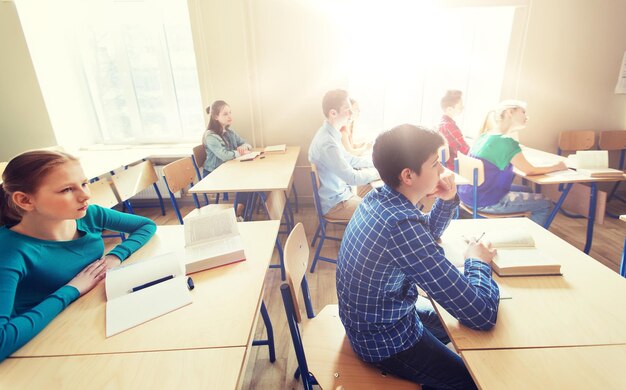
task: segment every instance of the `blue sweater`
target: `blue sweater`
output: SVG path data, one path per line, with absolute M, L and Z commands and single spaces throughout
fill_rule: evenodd
M 139 216 L 119 212 L 90 204 L 85 217 L 77 220 L 77 229 L 84 234 L 80 238 L 69 241 L 47 241 L 20 234 L 5 227 L 0 227 L 0 241 L 2 249 L 0 256 L 0 362 L 32 339 L 53 319 L 71 303 L 79 297 L 79 290 L 66 284 L 90 263 L 102 257 L 105 247 L 100 233 L 105 229 L 129 233 L 129 237 L 108 253 L 119 257 L 122 261 L 146 243 L 156 231 L 156 225 L 149 219 Z

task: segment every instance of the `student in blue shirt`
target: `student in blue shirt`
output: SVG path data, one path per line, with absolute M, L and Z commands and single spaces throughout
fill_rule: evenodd
M 33 338 L 65 308 L 104 279 L 106 270 L 116 266 L 147 242 L 156 231 L 156 224 L 147 218 L 123 213 L 89 204 L 90 195 L 88 182 L 77 159 L 62 152 L 40 150 L 23 153 L 10 161 L 2 175 L 3 182 L 0 186 L 0 240 L 2 247 L 0 258 L 0 362 Z M 105 255 L 101 234 L 104 229 L 128 233 L 128 238 Z
M 326 118 L 323 125 L 316 133 L 310 145 L 308 157 L 310 162 L 316 165 L 320 183 L 319 194 L 321 202 L 322 214 L 329 218 L 348 220 L 361 201 L 361 197 L 371 189 L 368 184 L 380 177 L 374 168 L 370 158 L 358 157 L 348 153 L 342 144 L 340 129 L 348 124 L 351 117 L 351 105 L 348 93 L 344 90 L 338 89 L 329 91 L 325 95 L 322 102 L 323 112 Z M 364 186 L 359 191 L 359 196 L 353 193 L 351 186 Z
M 205 148 L 207 157 L 203 167 L 203 172 L 204 176 L 209 174 L 223 163 L 249 153 L 252 148 L 246 141 L 233 130 L 230 127 L 232 123 L 232 114 L 230 106 L 224 100 L 217 100 L 205 109 L 210 118 L 207 129 L 203 135 L 202 142 Z M 248 193 L 238 193 L 236 202 L 238 206 L 236 211 L 239 218 L 242 214 L 248 197 Z
M 443 250 L 437 243 L 459 204 L 453 176 L 440 177 L 444 170 L 436 152 L 444 143 L 442 136 L 434 131 L 404 123 L 377 136 L 373 149 L 373 162 L 385 184 L 382 188 L 372 190 L 362 201 L 345 230 L 338 257 L 336 277 L 339 314 L 353 349 L 360 358 L 391 374 L 422 384 L 423 388 L 468 389 L 476 388 L 461 358 L 444 345 L 450 341 L 428 299 L 418 295 L 418 286 L 464 325 L 479 330 L 489 330 L 495 325 L 498 311 L 499 289 L 493 279 L 490 264 L 496 252 L 489 245 L 472 241 L 465 251 L 464 271 L 460 271 L 446 258 Z M 432 210 L 424 215 L 415 205 L 426 196 L 437 196 Z

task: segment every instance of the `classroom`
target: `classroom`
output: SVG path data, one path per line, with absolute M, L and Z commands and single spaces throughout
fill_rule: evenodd
M 625 0 L 393 0 L 383 3 L 354 0 L 0 0 L 0 197 L 0 295 L 0 388 L 177 388 L 185 386 L 220 389 L 401 388 L 626 388 L 621 362 L 626 358 L 626 263 L 626 39 Z M 115 326 L 109 275 L 166 255 L 174 259 L 172 271 L 131 286 L 130 292 L 162 288 L 163 294 L 146 310 L 123 309 Z M 557 264 L 553 271 L 507 276 L 494 262 L 511 248 L 496 248 L 497 232 L 520 232 L 532 242 L 528 245 Z M 421 345 L 427 335 L 440 347 L 439 378 L 427 383 L 416 366 L 409 375 L 392 362 Z M 50 265 L 27 278 L 27 258 L 16 260 L 20 241 L 41 245 L 41 240 L 61 241 L 47 246 L 51 258 L 66 245 L 75 264 Z M 77 186 L 55 192 L 86 194 L 79 209 L 62 213 L 62 202 L 28 196 L 27 184 L 55 188 L 52 172 Z M 220 234 L 239 247 L 211 264 L 189 260 L 194 238 Z M 34 149 L 68 170 L 13 164 L 14 158 Z M 468 144 L 464 151 L 441 128 L 446 120 Z M 498 155 L 486 140 L 496 137 L 510 148 Z M 502 194 L 489 187 L 492 178 L 507 182 Z M 420 304 L 427 304 L 436 331 L 421 314 Z M 85 250 L 73 246 L 88 239 L 95 243 Z M 395 222 L 412 230 L 399 232 L 388 227 Z M 520 200 L 517 208 L 510 207 L 515 192 Z

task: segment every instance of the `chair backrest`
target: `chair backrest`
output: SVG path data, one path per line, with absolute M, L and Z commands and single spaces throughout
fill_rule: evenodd
M 306 272 L 309 259 L 309 247 L 304 227 L 302 223 L 298 223 L 291 232 L 286 241 L 284 249 L 284 263 L 286 278 L 286 282 L 289 286 L 290 292 L 292 296 L 295 314 L 297 322 L 301 322 L 301 316 L 297 298 L 297 294 L 300 292 L 301 284 Z M 303 291 L 306 300 L 308 291 Z
M 558 154 L 561 154 L 561 151 L 569 151 L 588 150 L 593 148 L 595 144 L 595 132 L 591 130 L 585 131 L 563 131 L 559 133 L 558 144 Z
M 193 155 L 198 169 L 202 170 L 206 159 L 207 157 L 206 150 L 203 144 L 202 144 L 195 146 L 193 149 Z
M 449 145 L 446 143 L 438 149 L 438 155 L 441 163 L 445 165 L 446 165 L 446 163 L 450 158 Z
M 190 156 L 175 161 L 167 165 L 163 169 L 163 176 L 165 177 L 168 188 L 172 193 L 175 193 L 195 182 L 196 173 L 193 162 Z
M 90 192 L 91 193 L 89 203 L 98 205 L 106 208 L 110 208 L 116 205 L 120 202 L 110 184 L 105 178 L 99 180 L 89 184 Z
M 314 198 L 314 202 L 318 216 L 318 219 L 321 219 L 323 217 L 321 205 L 321 200 L 319 196 L 319 192 L 320 184 L 318 173 L 315 164 L 311 164 L 311 178 Z
M 622 150 L 626 149 L 626 130 L 618 130 L 614 131 L 601 131 L 599 134 L 599 148 L 603 150 Z
M 269 215 L 269 219 L 274 220 L 281 220 L 283 213 L 287 200 L 287 196 L 285 191 L 271 191 L 268 195 L 265 203 L 266 209 Z
M 474 176 L 476 173 L 476 181 L 475 185 L 480 186 L 484 181 L 484 165 L 482 160 L 465 155 L 459 152 L 457 155 L 458 165 L 458 174 L 468 180 L 474 184 Z
M 121 201 L 125 201 L 145 189 L 159 181 L 158 177 L 154 167 L 151 161 L 147 160 L 139 164 L 130 167 L 116 174 L 111 177 L 116 190 Z

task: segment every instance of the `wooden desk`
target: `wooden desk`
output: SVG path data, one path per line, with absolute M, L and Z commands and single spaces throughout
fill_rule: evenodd
M 5 389 L 175 389 L 232 389 L 237 387 L 237 378 L 243 376 L 244 368 L 243 364 L 245 351 L 245 347 L 233 347 L 216 349 L 192 349 L 179 351 L 149 352 L 76 356 L 64 356 L 29 358 L 7 358 L 0 366 L 0 388 Z
M 610 346 L 594 346 L 563 348 L 542 348 L 507 350 L 469 351 L 463 351 L 462 356 L 478 386 L 484 389 L 569 389 L 626 389 L 626 377 L 623 366 L 626 356 L 626 345 L 612 345 Z
M 288 146 L 285 153 L 279 154 L 265 154 L 263 159 L 259 157 L 251 161 L 230 160 L 224 163 L 189 190 L 193 193 L 249 192 L 260 192 L 280 190 L 285 191 L 290 187 L 295 166 L 300 150 L 299 146 Z
M 591 177 L 587 175 L 572 171 L 566 171 L 562 173 L 554 173 L 550 174 L 529 176 L 525 175 L 516 169 L 515 173 L 529 181 L 539 185 L 554 184 L 564 184 L 565 186 L 560 197 L 550 215 L 544 227 L 547 229 L 549 227 L 566 198 L 574 183 L 590 183 L 590 193 L 589 208 L 586 243 L 584 249 L 584 253 L 589 253 L 592 244 L 596 210 L 597 188 L 597 183 L 602 182 L 613 182 L 626 180 L 626 174 L 619 178 L 611 178 Z M 526 147 L 523 147 L 524 156 L 532 163 L 537 166 L 552 164 L 558 161 L 569 161 L 565 157 Z
M 600 264 L 571 245 L 526 218 L 503 219 L 453 220 L 442 237 L 442 241 L 461 241 L 460 235 L 469 236 L 478 232 L 504 230 L 514 228 L 524 230 L 532 235 L 538 248 L 562 263 L 563 276 L 513 277 L 501 278 L 494 274 L 494 278 L 513 298 L 500 301 L 497 323 L 493 329 L 485 332 L 473 330 L 462 325 L 438 305 L 435 306 L 457 350 L 571 346 L 626 343 L 626 332 L 623 327 L 626 322 L 626 307 L 623 300 L 626 295 L 626 283 L 619 275 Z M 460 260 L 449 254 L 454 264 Z
M 241 262 L 197 273 L 192 276 L 196 287 L 192 292 L 194 300 L 192 304 L 109 338 L 105 338 L 105 300 L 104 283 L 100 284 L 90 292 L 76 301 L 57 317 L 36 337 L 11 356 L 16 357 L 50 356 L 176 350 L 204 348 L 248 347 L 251 343 L 263 290 L 265 275 L 270 262 L 279 226 L 279 220 L 239 223 L 247 260 Z M 165 253 L 182 246 L 184 242 L 183 226 L 159 226 L 157 235 L 127 261 L 135 261 L 144 257 Z

